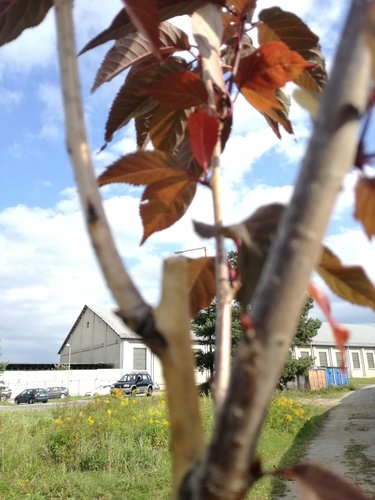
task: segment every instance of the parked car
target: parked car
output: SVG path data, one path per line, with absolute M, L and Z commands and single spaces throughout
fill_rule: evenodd
M 69 392 L 67 388 L 66 387 L 58 386 L 51 386 L 53 387 L 48 387 L 46 390 L 48 398 L 48 399 L 52 399 L 57 398 L 63 399 L 69 396 Z
M 15 405 L 16 404 L 25 403 L 32 404 L 38 402 L 40 402 L 47 403 L 48 399 L 47 393 L 45 389 L 39 388 L 35 388 L 37 389 L 27 389 L 23 391 L 14 398 Z
M 151 396 L 153 392 L 154 388 L 154 384 L 150 375 L 145 371 L 134 371 L 136 372 L 127 373 L 118 381 L 112 386 L 111 393 L 114 393 L 117 389 L 128 395 L 142 394 L 146 394 L 147 396 Z
M 4 400 L 10 399 L 12 391 L 9 388 L 5 386 L 1 385 L 0 388 L 0 400 L 2 401 L 6 401 Z
M 110 384 L 106 385 L 101 385 L 97 387 L 93 390 L 91 391 L 87 391 L 85 394 L 85 396 L 107 395 L 109 395 L 111 392 L 112 385 Z

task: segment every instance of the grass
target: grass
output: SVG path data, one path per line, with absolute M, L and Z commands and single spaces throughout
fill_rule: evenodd
M 152 398 L 96 398 L 85 405 L 71 406 L 64 404 L 42 411 L 8 411 L 0 413 L 0 497 L 9 499 L 30 498 L 34 500 L 49 499 L 101 499 L 106 500 L 124 498 L 131 500 L 164 500 L 170 497 L 169 426 L 165 399 L 161 396 Z M 258 448 L 264 469 L 272 471 L 280 465 L 284 467 L 297 462 L 304 453 L 306 442 L 315 432 L 325 409 L 309 405 L 303 405 L 292 399 L 282 395 L 275 398 L 271 406 Z M 282 492 L 284 487 L 282 481 L 271 477 L 266 477 L 256 483 L 248 498 L 267 500 Z M 201 401 L 202 419 L 207 439 L 212 431 L 212 403 L 210 397 L 203 397 Z

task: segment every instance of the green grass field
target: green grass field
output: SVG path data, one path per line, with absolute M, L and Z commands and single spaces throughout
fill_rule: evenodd
M 34 500 L 49 499 L 94 499 L 163 500 L 170 497 L 169 425 L 166 404 L 163 396 L 149 398 L 97 398 L 86 404 L 78 406 L 69 406 L 65 403 L 43 411 L 4 411 L 0 413 L 0 498 L 9 499 L 29 498 Z M 286 391 L 276 396 L 272 404 L 259 442 L 258 451 L 264 471 L 293 465 L 303 456 L 306 445 L 320 427 L 327 407 L 314 404 L 316 393 L 308 395 L 311 400 L 306 404 L 298 403 L 301 392 Z M 284 490 L 282 481 L 268 477 L 258 481 L 248 498 L 264 500 L 274 498 Z M 210 397 L 202 397 L 201 402 L 202 418 L 207 439 L 212 431 L 212 403 Z M 334 398 L 343 395 L 343 391 L 326 390 L 323 397 Z M 303 397 L 306 402 L 307 391 L 303 391 Z M 361 382 L 351 381 L 353 387 Z

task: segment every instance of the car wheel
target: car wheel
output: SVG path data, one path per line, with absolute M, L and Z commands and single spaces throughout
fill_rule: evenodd
M 19 405 L 20 403 L 21 402 L 17 399 L 15 399 L 15 404 Z
M 33 404 L 34 403 L 34 399 L 32 398 L 30 398 L 28 402 L 29 404 Z
M 132 396 L 136 396 L 137 392 L 138 392 L 137 387 L 136 389 L 135 387 L 131 389 L 130 395 Z
M 63 392 L 60 396 L 60 399 L 64 399 L 66 396 Z
M 150 385 L 147 390 L 147 397 L 151 397 L 153 393 L 153 389 Z
M 49 401 L 47 400 L 43 400 L 43 403 L 47 403 Z

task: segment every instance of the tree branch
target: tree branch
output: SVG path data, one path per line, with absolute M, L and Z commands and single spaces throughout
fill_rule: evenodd
M 150 309 L 132 281 L 123 264 L 114 242 L 103 208 L 95 176 L 84 122 L 80 89 L 72 13 L 72 0 L 55 0 L 56 21 L 58 42 L 59 59 L 63 94 L 67 151 L 73 166 L 80 197 L 81 204 L 90 238 L 108 285 L 120 309 L 121 315 L 135 331 L 141 330 L 146 317 L 149 315 Z
M 166 382 L 169 414 L 171 429 L 174 491 L 176 492 L 187 471 L 196 461 L 200 459 L 205 446 L 200 416 L 198 391 L 195 385 L 195 360 L 191 345 L 191 330 L 186 258 L 180 257 L 166 260 L 164 264 L 163 285 L 161 303 L 154 312 L 157 330 L 161 332 L 167 343 L 167 347 L 160 355 L 164 378 Z
M 371 58 L 362 36 L 363 27 L 369 0 L 353 0 L 348 18 L 337 53 L 332 74 L 323 96 L 320 110 L 292 200 L 284 216 L 254 297 L 251 313 L 254 329 L 250 330 L 239 347 L 231 383 L 231 390 L 227 395 L 224 409 L 213 437 L 205 463 L 194 471 L 186 481 L 181 498 L 218 499 L 238 500 L 244 498 L 248 488 L 257 478 L 259 470 L 254 458 L 257 441 L 266 412 L 288 351 L 311 272 L 320 256 L 322 240 L 336 196 L 341 187 L 342 180 L 352 165 L 356 150 L 358 126 L 359 121 L 366 108 L 371 65 Z M 188 490 L 190 496 L 184 496 Z

